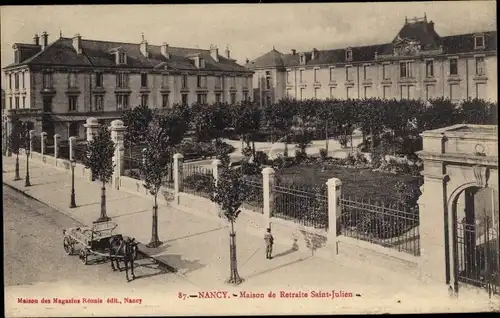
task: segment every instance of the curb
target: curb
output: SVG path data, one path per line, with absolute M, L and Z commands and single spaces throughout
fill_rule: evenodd
M 34 197 L 26 192 L 11 185 L 7 183 L 2 181 L 3 185 L 13 190 L 18 193 L 22 194 L 27 197 L 44 205 L 51 208 L 73 220 L 79 224 L 85 226 L 86 224 L 75 218 L 63 211 L 56 207 L 50 205 Z M 178 269 L 172 266 L 153 257 L 144 251 L 146 249 L 147 251 L 148 247 L 146 245 L 138 241 L 138 253 L 145 256 L 166 267 L 168 271 L 174 273 L 178 273 Z

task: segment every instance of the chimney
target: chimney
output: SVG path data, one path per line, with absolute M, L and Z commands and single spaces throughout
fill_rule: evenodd
M 48 35 L 46 31 L 45 30 L 42 34 L 42 50 L 44 50 L 48 45 Z
M 292 51 L 291 49 L 292 55 L 296 55 L 296 49 L 292 49 Z
M 77 54 L 82 54 L 82 49 L 81 38 L 80 34 L 77 34 L 73 37 L 72 42 L 73 46 Z
M 219 60 L 218 47 L 214 45 L 211 45 L 210 48 L 210 54 L 213 59 L 217 62 L 219 62 Z
M 317 54 L 318 52 L 316 48 L 313 48 L 311 56 L 312 61 L 313 60 L 315 60 L 318 54 Z
M 161 53 L 165 58 L 169 59 L 170 55 L 169 57 L 168 49 L 169 45 L 165 42 L 164 41 L 161 47 Z
M 249 62 L 249 59 L 247 57 L 245 60 L 246 64 L 250 63 Z
M 431 20 L 428 24 L 428 31 L 431 32 L 435 32 L 434 27 L 434 22 L 432 21 Z
M 227 59 L 230 59 L 230 54 L 229 45 L 227 45 L 226 48 L 225 52 L 226 54 Z
M 39 44 L 40 46 L 40 41 L 39 43 L 40 38 L 38 34 L 35 34 L 33 40 L 34 40 L 34 44 L 38 46 Z
M 144 38 L 144 34 L 142 37 L 142 41 L 140 45 L 140 50 L 143 55 L 143 56 L 147 58 L 148 56 L 148 43 Z

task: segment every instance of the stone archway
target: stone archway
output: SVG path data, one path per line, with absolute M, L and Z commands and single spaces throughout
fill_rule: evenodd
M 498 167 L 497 126 L 456 125 L 449 127 L 423 132 L 423 150 L 417 153 L 424 163 L 422 194 L 419 199 L 420 214 L 421 258 L 421 271 L 423 277 L 441 281 L 452 286 L 457 290 L 459 282 L 463 283 L 469 278 L 477 283 L 484 274 L 485 264 L 477 264 L 473 262 L 486 261 L 485 255 L 481 254 L 487 244 L 481 243 L 493 228 L 498 234 L 498 220 L 490 219 L 488 224 L 475 224 L 484 216 L 498 215 L 498 202 L 492 199 L 498 191 Z M 490 267 L 498 266 L 499 261 L 493 262 L 488 258 Z M 484 197 L 489 197 L 489 204 L 484 204 Z M 495 241 L 490 234 L 488 241 Z M 466 274 L 474 271 L 478 272 L 473 275 Z

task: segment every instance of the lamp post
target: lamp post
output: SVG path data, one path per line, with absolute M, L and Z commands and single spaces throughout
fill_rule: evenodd
M 16 125 L 16 129 L 13 133 L 15 134 L 12 140 L 15 142 L 16 157 L 15 172 L 15 176 L 14 181 L 16 181 L 21 180 L 19 168 L 19 151 L 21 144 L 20 144 L 22 136 L 22 131 L 20 130 L 18 125 Z
M 26 137 L 25 135 L 26 146 L 25 144 L 26 154 L 26 172 L 25 187 L 31 186 L 29 172 L 29 164 L 30 150 L 30 146 L 31 142 L 30 140 L 31 138 L 29 130 L 29 127 L 27 123 L 25 123 L 25 131 Z
M 76 165 L 76 161 L 77 160 L 73 159 L 70 161 L 71 167 L 72 178 L 71 185 L 71 195 L 70 204 L 70 208 L 76 208 L 75 195 L 74 176 L 74 172 Z

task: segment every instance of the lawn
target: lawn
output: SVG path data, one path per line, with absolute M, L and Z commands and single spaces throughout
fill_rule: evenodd
M 324 171 L 322 166 L 317 164 L 312 164 L 308 165 L 303 165 L 288 167 L 278 173 L 281 178 L 283 183 L 292 183 L 316 185 L 322 185 L 326 183 L 329 178 L 339 178 L 342 182 L 342 192 L 343 196 L 349 196 L 354 199 L 359 200 L 369 200 L 373 202 L 378 201 L 388 203 L 396 200 L 396 195 L 395 186 L 398 181 L 402 181 L 406 183 L 418 183 L 419 178 L 405 175 L 397 175 L 389 173 L 371 171 L 370 169 L 356 169 L 339 167 L 330 165 L 326 165 Z

